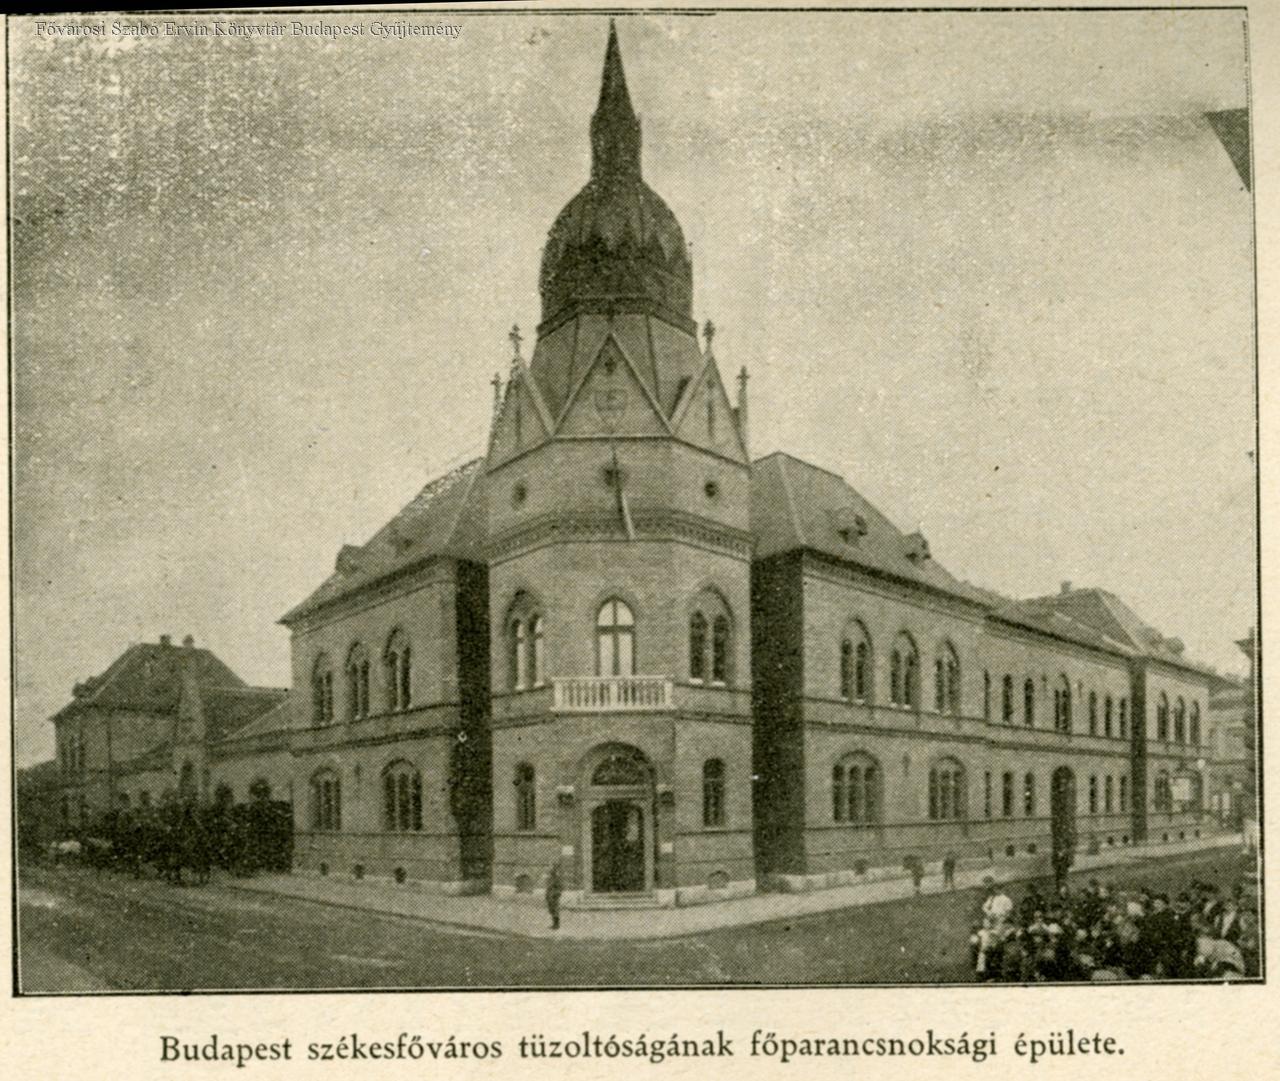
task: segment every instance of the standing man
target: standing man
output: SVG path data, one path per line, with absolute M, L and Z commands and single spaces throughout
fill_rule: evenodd
M 560 926 L 560 904 L 563 887 L 559 860 L 557 859 L 550 867 L 547 875 L 545 893 L 545 898 L 548 911 L 551 917 L 551 930 L 557 930 Z
M 945 889 L 955 890 L 955 874 L 957 863 L 957 855 L 953 852 L 949 851 L 944 857 L 942 863 L 943 883 Z

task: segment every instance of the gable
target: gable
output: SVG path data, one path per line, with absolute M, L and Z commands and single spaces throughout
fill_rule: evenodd
M 550 433 L 534 389 L 529 385 L 527 372 L 522 368 L 514 372 L 507 386 L 501 410 L 495 423 L 489 457 L 491 466 L 505 461 L 545 441 Z
M 648 389 L 639 379 L 633 365 L 612 335 L 605 340 L 575 391 L 557 425 L 557 435 L 572 436 L 629 435 L 670 435 L 670 429 L 660 413 Z
M 673 422 L 676 436 L 683 441 L 744 463 L 748 460 L 742 443 L 736 414 L 731 405 L 714 359 L 709 356 L 701 373 L 682 393 Z

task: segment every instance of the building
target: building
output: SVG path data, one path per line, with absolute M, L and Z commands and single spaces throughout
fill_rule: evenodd
M 200 785 L 226 785 L 238 800 L 258 778 L 294 798 L 297 865 L 301 871 L 422 881 L 453 892 L 531 893 L 559 860 L 571 903 L 700 901 L 773 886 L 806 888 L 949 853 L 988 860 L 1046 852 L 1056 834 L 1090 849 L 1201 836 L 1210 674 L 1105 590 L 1064 588 L 1054 596 L 1018 601 L 960 582 L 933 559 L 925 537 L 901 532 L 841 477 L 784 453 L 751 459 L 746 370 L 726 388 L 709 322 L 700 341 L 692 310 L 692 266 L 679 221 L 641 176 L 641 128 L 629 96 L 616 32 L 610 29 L 598 106 L 590 122 L 591 176 L 551 225 L 540 268 L 542 318 L 528 359 L 516 330 L 509 379 L 497 380 L 488 454 L 433 481 L 365 545 L 343 547 L 330 577 L 281 620 L 291 633 L 293 694 L 242 725 L 205 726 L 206 753 L 175 735 L 163 763 L 190 762 Z
M 1255 662 L 1255 636 L 1252 632 L 1236 643 L 1250 660 L 1251 670 L 1248 677 L 1220 677 L 1212 684 L 1209 708 L 1210 772 L 1208 805 L 1220 822 L 1233 829 L 1242 829 L 1247 819 L 1257 820 L 1254 805 L 1256 786 L 1256 720 L 1253 689 L 1253 666 Z

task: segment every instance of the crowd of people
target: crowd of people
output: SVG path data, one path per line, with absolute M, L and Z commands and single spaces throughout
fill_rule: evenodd
M 1083 890 L 1073 891 L 1065 884 L 1046 893 L 1033 882 L 1017 901 L 988 878 L 981 910 L 971 936 L 971 956 L 978 980 L 1016 982 L 1130 980 L 1237 979 L 1259 975 L 1259 926 L 1256 889 L 1241 878 L 1229 892 L 1212 883 L 1193 880 L 1173 896 L 1146 888 L 1122 890 L 1094 879 Z

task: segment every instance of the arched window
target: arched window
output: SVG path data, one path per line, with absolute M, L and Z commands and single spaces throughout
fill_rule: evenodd
M 929 818 L 933 820 L 963 820 L 966 816 L 966 799 L 963 767 L 953 759 L 943 759 L 931 767 L 929 777 Z
M 390 764 L 383 772 L 383 787 L 384 829 L 393 832 L 421 831 L 423 825 L 423 792 L 421 774 L 411 763 L 400 761 Z
M 1002 776 L 1002 817 L 1011 818 L 1014 814 L 1014 774 L 1010 771 L 1005 771 Z
M 1156 713 L 1156 739 L 1162 741 L 1167 741 L 1169 736 L 1169 702 L 1167 696 L 1162 692 L 1158 698 Z
M 1091 775 L 1089 779 L 1089 813 L 1097 815 L 1099 806 L 1099 787 L 1097 775 Z
M 872 757 L 863 753 L 857 753 L 844 757 L 832 767 L 832 802 L 834 821 L 860 825 L 871 825 L 879 822 L 882 808 L 881 773 L 879 766 Z
M 539 614 L 535 614 L 528 620 L 529 636 L 528 645 L 529 649 L 527 679 L 528 684 L 532 687 L 540 687 L 543 683 L 545 678 L 544 665 L 544 618 Z
M 312 678 L 312 719 L 314 725 L 324 725 L 332 723 L 334 719 L 334 683 L 332 667 L 328 656 L 322 653 L 317 657 L 313 667 Z
M 541 686 L 545 679 L 544 662 L 544 620 L 527 593 L 518 590 L 508 611 L 506 626 L 508 661 L 509 685 L 512 690 L 524 690 Z
M 334 771 L 326 769 L 318 772 L 311 778 L 311 819 L 312 829 L 318 831 L 337 831 L 341 829 L 341 780 Z
M 1119 812 L 1124 813 L 1128 812 L 1129 796 L 1129 779 L 1127 775 L 1122 775 L 1119 780 Z
M 1054 695 L 1055 713 L 1055 730 L 1060 732 L 1069 733 L 1072 729 L 1072 692 L 1070 682 L 1066 676 L 1062 675 L 1059 680 L 1059 684 L 1055 689 Z
M 856 643 L 854 663 L 854 699 L 860 702 L 869 702 L 872 697 L 872 661 L 870 640 L 866 637 L 864 630 L 862 638 Z
M 1108 775 L 1105 779 L 1104 788 L 1104 811 L 1108 814 L 1112 813 L 1114 808 L 1114 781 L 1112 776 Z
M 689 635 L 689 664 L 690 680 L 694 682 L 703 682 L 706 677 L 707 620 L 701 611 L 696 611 L 690 616 Z
M 988 819 L 992 818 L 993 806 L 992 807 L 993 795 L 993 790 L 992 773 L 987 770 L 984 775 L 984 817 Z
M 611 598 L 602 605 L 597 614 L 597 676 L 629 676 L 635 674 L 635 620 L 631 609 L 621 599 Z
M 919 655 L 914 643 L 905 632 L 899 634 L 894 644 L 891 656 L 891 702 L 896 705 L 910 708 L 919 705 Z
M 1173 723 L 1173 736 L 1175 742 L 1181 744 L 1186 742 L 1186 703 L 1182 697 L 1178 697 L 1174 706 Z
M 1098 699 L 1095 691 L 1090 691 L 1088 699 L 1088 715 L 1089 735 L 1097 735 L 1098 719 Z
M 712 651 L 711 680 L 713 684 L 724 685 L 728 682 L 730 638 L 730 624 L 727 616 L 719 613 L 712 622 Z
M 1153 789 L 1153 800 L 1154 810 L 1158 812 L 1167 812 L 1172 810 L 1172 790 L 1168 771 L 1161 770 L 1156 776 Z
M 1007 724 L 1012 724 L 1014 713 L 1014 681 L 1011 675 L 1006 674 L 1003 679 L 1002 690 L 1002 720 Z
M 935 660 L 935 711 L 941 713 L 959 714 L 961 693 L 960 682 L 960 667 L 958 655 L 951 642 L 944 641 Z
M 407 709 L 411 702 L 411 652 L 407 637 L 402 630 L 396 629 L 388 640 L 384 655 L 388 711 L 395 711 Z
M 861 623 L 856 622 L 845 633 L 840 645 L 840 679 L 841 697 L 848 701 L 865 702 L 871 698 L 871 652 L 869 638 Z
M 1103 723 L 1103 733 L 1105 737 L 1111 737 L 1113 734 L 1113 700 L 1111 696 L 1107 695 L 1104 700 Z
M 346 669 L 348 685 L 348 718 L 352 720 L 363 719 L 369 715 L 370 666 L 367 652 L 362 644 L 356 643 L 349 652 Z
M 703 816 L 703 827 L 722 827 L 725 823 L 725 766 L 723 760 L 715 757 L 704 762 L 702 774 Z
M 1036 709 L 1036 692 L 1034 679 L 1027 677 L 1024 681 L 1024 700 L 1023 704 L 1024 710 L 1024 725 L 1029 727 L 1034 726 Z
M 1190 708 L 1190 721 L 1189 742 L 1193 745 L 1198 747 L 1201 743 L 1201 716 L 1199 702 L 1193 701 Z
M 514 782 L 516 797 L 516 829 L 520 831 L 533 831 L 536 827 L 536 774 L 533 766 L 528 763 L 520 763 L 515 767 Z
M 1037 803 L 1036 780 L 1034 773 L 1028 771 L 1024 778 L 1024 816 L 1029 817 L 1034 817 L 1036 813 Z
M 1119 732 L 1120 738 L 1128 738 L 1128 699 L 1122 696 L 1119 700 L 1118 714 Z
M 984 721 L 990 722 L 991 718 L 992 679 L 989 671 L 984 670 L 983 675 L 983 715 Z

